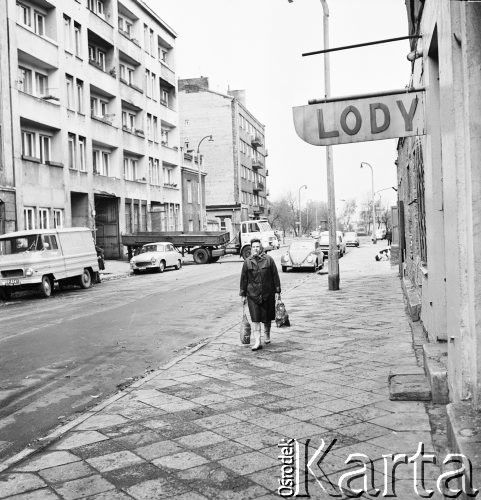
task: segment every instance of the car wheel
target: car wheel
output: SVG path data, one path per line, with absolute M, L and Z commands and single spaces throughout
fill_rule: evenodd
M 51 296 L 53 287 L 51 279 L 47 276 L 43 276 L 41 282 L 39 286 L 39 290 L 41 294 L 44 298 L 48 298 Z
M 175 264 L 175 269 L 178 270 L 180 270 L 182 266 L 182 263 L 180 259 L 177 262 L 176 266 Z
M 210 259 L 210 263 L 214 263 L 218 262 L 220 258 L 219 256 L 214 256 L 216 257 L 211 257 Z
M 134 269 L 133 272 L 135 275 L 139 275 L 140 273 L 141 272 L 137 269 Z
M 83 273 L 79 278 L 79 284 L 82 289 L 87 289 L 91 287 L 92 281 L 90 272 L 86 269 L 84 269 Z
M 282 272 L 285 272 L 283 273 L 287 272 L 287 266 L 282 266 Z
M 159 273 L 163 273 L 165 269 L 166 265 L 165 267 L 165 262 L 162 260 L 159 264 L 158 271 Z
M 0 292 L 0 300 L 9 301 L 11 298 L 11 290 L 7 289 L 8 288 L 3 288 Z

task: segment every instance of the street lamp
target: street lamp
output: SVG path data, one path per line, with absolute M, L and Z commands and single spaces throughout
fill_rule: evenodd
M 207 135 L 200 140 L 197 147 L 197 153 L 198 171 L 199 193 L 199 203 L 200 207 L 199 220 L 199 230 L 202 231 L 204 227 L 203 217 L 202 198 L 202 193 L 201 170 L 201 164 L 200 147 L 203 141 L 208 139 L 210 143 L 214 141 L 212 135 Z
M 300 195 L 301 189 L 307 189 L 307 185 L 303 185 L 299 187 L 298 193 L 299 211 L 299 238 L 301 235 L 301 199 Z
M 372 216 L 373 220 L 372 235 L 372 240 L 373 244 L 376 244 L 377 242 L 376 234 L 375 229 L 375 217 L 376 219 L 375 210 L 375 201 L 374 180 L 373 168 L 369 163 L 365 162 L 361 162 L 360 167 L 361 168 L 363 168 L 363 166 L 367 166 L 370 168 L 371 172 L 371 179 L 372 201 Z
M 336 211 L 335 206 L 335 193 L 334 180 L 333 161 L 332 146 L 326 146 L 327 181 L 328 195 L 328 219 L 329 239 L 328 278 L 329 290 L 339 290 L 340 284 L 339 257 L 337 242 Z M 329 50 L 329 10 L 327 0 L 320 0 L 323 10 L 323 24 L 324 50 Z M 331 90 L 330 85 L 330 52 L 324 52 L 324 67 L 325 95 L 326 99 L 330 97 Z M 290 4 L 295 0 L 288 0 Z

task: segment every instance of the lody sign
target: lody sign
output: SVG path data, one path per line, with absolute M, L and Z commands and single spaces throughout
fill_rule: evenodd
M 324 103 L 293 107 L 293 113 L 295 128 L 299 137 L 310 144 L 318 146 L 324 146 L 387 139 L 425 134 L 424 115 L 424 89 L 419 91 L 357 97 L 349 99 L 327 99 Z

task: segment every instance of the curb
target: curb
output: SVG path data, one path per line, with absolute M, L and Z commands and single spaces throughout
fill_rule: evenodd
M 222 329 L 220 332 L 208 338 L 202 340 L 194 346 L 189 348 L 182 354 L 175 357 L 168 362 L 149 374 L 136 381 L 124 389 L 110 397 L 71 421 L 57 428 L 52 432 L 46 436 L 36 439 L 41 442 L 36 447 L 28 446 L 24 449 L 6 460 L 0 464 L 0 473 L 4 472 L 33 455 L 42 451 L 47 447 L 59 440 L 68 432 L 92 416 L 98 413 L 111 404 L 126 396 L 136 389 L 155 378 L 160 374 L 204 347 L 211 342 L 242 323 L 242 319 L 235 323 Z M 283 295 L 285 296 L 303 284 L 316 274 L 308 275 L 292 285 Z

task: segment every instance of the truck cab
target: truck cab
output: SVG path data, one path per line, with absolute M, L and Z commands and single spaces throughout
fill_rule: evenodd
M 266 252 L 272 250 L 279 248 L 279 242 L 271 226 L 267 219 L 262 219 L 260 220 L 250 220 L 241 222 L 240 233 L 240 255 L 245 259 L 250 256 L 250 243 L 253 238 L 260 238 L 263 247 Z

